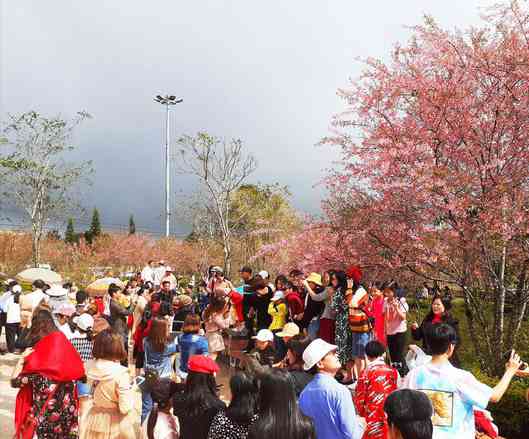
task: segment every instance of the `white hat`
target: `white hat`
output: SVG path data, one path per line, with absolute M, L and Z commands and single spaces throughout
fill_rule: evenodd
M 274 339 L 274 335 L 270 330 L 266 329 L 262 329 L 260 330 L 259 330 L 256 336 L 252 337 L 252 338 L 262 342 L 272 342 Z
M 282 330 L 275 334 L 279 337 L 292 337 L 296 336 L 300 334 L 300 330 L 298 325 L 296 323 L 291 322 L 287 323 L 286 323 Z
M 160 260 L 159 263 L 159 265 L 165 265 L 165 261 L 164 260 Z
M 173 271 L 171 267 L 170 266 L 166 266 L 165 269 L 166 272 L 171 272 Z
M 267 271 L 263 270 L 259 272 L 258 275 L 262 277 L 260 278 L 267 279 L 269 278 L 269 273 Z
M 53 285 L 45 292 L 48 296 L 57 297 L 63 296 L 67 295 L 68 291 L 68 290 L 59 285 Z
M 303 352 L 302 356 L 304 363 L 303 369 L 307 371 L 313 367 L 329 353 L 336 350 L 337 346 L 328 343 L 319 338 L 312 341 Z
M 22 291 L 22 287 L 18 284 L 17 284 L 13 286 L 11 290 L 14 293 L 21 293 Z
M 73 321 L 77 326 L 80 329 L 84 331 L 88 331 L 88 330 L 93 328 L 94 324 L 94 320 L 92 316 L 89 313 L 85 313 L 81 315 L 74 318 Z
M 276 301 L 284 299 L 284 295 L 283 291 L 276 291 L 273 296 L 271 300 L 272 301 Z

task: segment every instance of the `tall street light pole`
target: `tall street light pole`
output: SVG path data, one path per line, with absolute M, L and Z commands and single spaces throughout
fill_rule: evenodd
M 169 107 L 183 102 L 183 98 L 176 98 L 176 96 L 170 95 L 163 96 L 158 95 L 153 99 L 166 107 L 166 128 L 165 157 L 165 236 L 169 238 L 170 230 L 170 153 L 169 149 L 170 141 L 170 130 Z

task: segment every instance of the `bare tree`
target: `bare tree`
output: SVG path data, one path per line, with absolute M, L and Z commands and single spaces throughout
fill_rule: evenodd
M 31 226 L 32 242 L 32 264 L 38 266 L 40 259 L 40 248 L 45 229 L 49 221 L 63 219 L 65 214 L 70 213 L 80 207 L 73 194 L 77 184 L 92 171 L 91 162 L 69 163 L 63 159 L 63 154 L 74 149 L 70 142 L 74 128 L 85 119 L 91 117 L 87 113 L 81 112 L 72 120 L 67 121 L 58 117 L 46 118 L 33 110 L 19 115 L 10 115 L 8 123 L 4 128 L 5 140 L 0 143 L 4 148 L 0 157 L 0 183 L 3 199 L 20 209 Z
M 211 210 L 222 239 L 224 260 L 224 268 L 227 274 L 231 272 L 231 241 L 233 225 L 230 208 L 233 195 L 256 168 L 256 159 L 250 154 L 244 154 L 242 140 L 234 139 L 228 142 L 222 139 L 211 136 L 206 133 L 198 133 L 196 137 L 184 136 L 178 141 L 180 158 L 180 171 L 196 176 L 205 190 L 203 202 L 204 207 Z

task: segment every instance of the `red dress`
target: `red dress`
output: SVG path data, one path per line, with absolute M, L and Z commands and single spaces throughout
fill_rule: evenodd
M 369 316 L 374 318 L 374 325 L 373 332 L 375 339 L 381 343 L 385 346 L 387 346 L 387 344 L 384 323 L 384 315 L 383 311 L 384 303 L 384 295 L 380 292 L 375 292 L 372 299 L 371 299 L 366 307 L 366 312 Z
M 390 393 L 397 389 L 398 374 L 397 370 L 387 365 L 381 360 L 377 360 L 368 365 L 359 378 L 355 393 L 354 400 L 358 415 L 365 418 L 367 425 L 362 438 L 365 439 L 386 439 L 388 430 L 387 419 L 383 408 L 385 400 Z

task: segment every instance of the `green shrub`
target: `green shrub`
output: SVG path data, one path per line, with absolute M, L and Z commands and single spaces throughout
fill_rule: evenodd
M 500 435 L 510 439 L 527 439 L 527 430 L 522 430 L 529 425 L 529 404 L 524 397 L 529 386 L 529 380 L 523 379 L 515 378 L 500 402 L 496 404 L 490 403 L 488 409 L 492 414 L 494 421 L 499 428 Z M 471 370 L 478 380 L 492 387 L 498 383 L 499 379 L 489 377 L 478 369 Z

